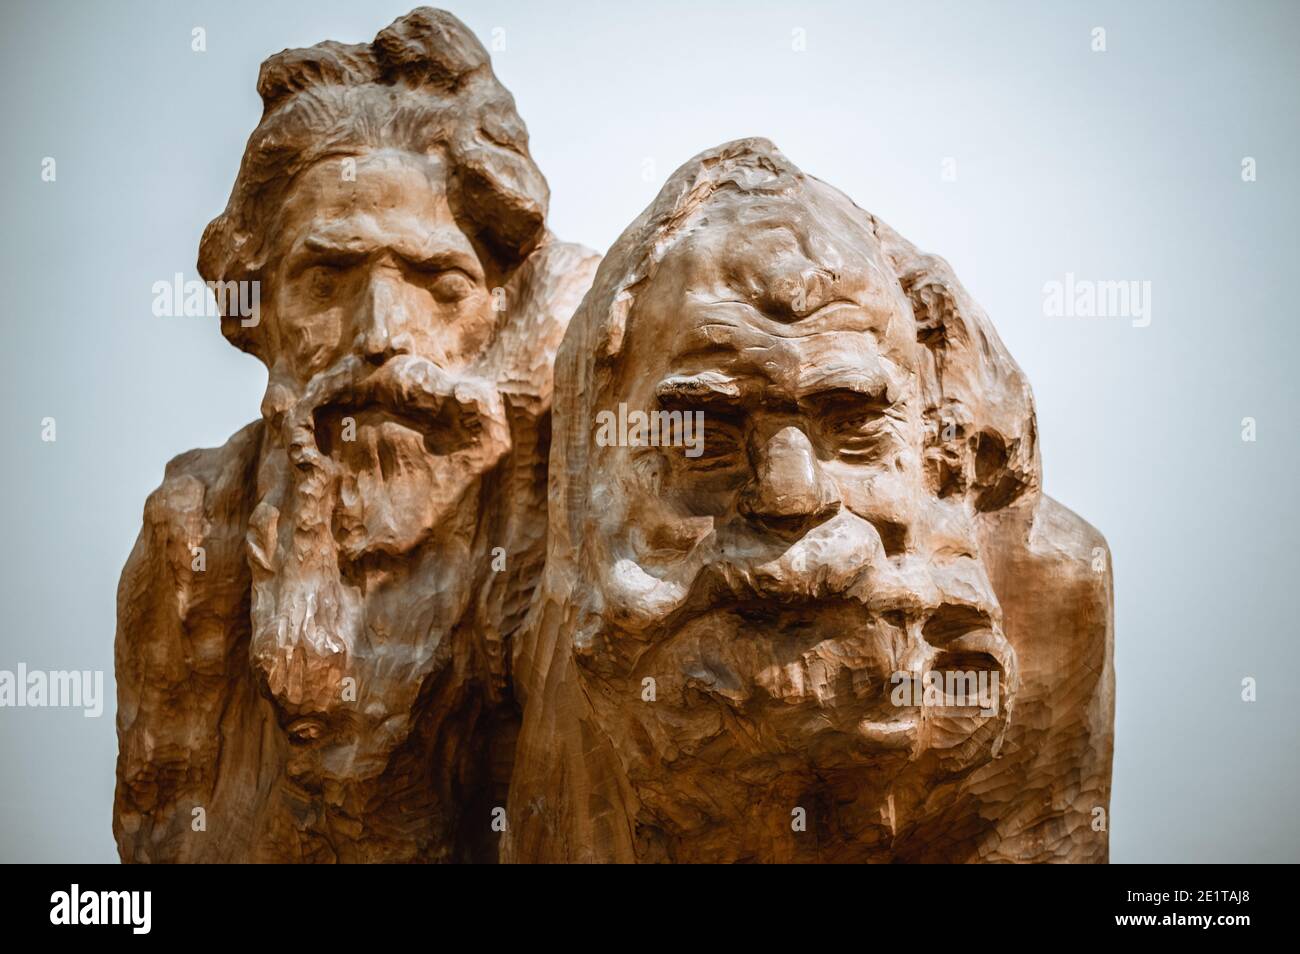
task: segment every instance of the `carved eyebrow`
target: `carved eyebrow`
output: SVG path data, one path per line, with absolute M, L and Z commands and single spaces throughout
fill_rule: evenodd
M 716 400 L 732 402 L 740 398 L 741 394 L 740 388 L 736 379 L 716 371 L 707 371 L 690 375 L 671 375 L 662 380 L 655 388 L 656 397 L 662 402 L 668 403 L 685 401 Z
M 713 319 L 701 324 L 688 336 L 684 347 L 674 355 L 674 361 L 685 361 L 686 359 L 715 357 L 722 358 L 733 355 L 741 350 L 741 345 L 724 333 L 737 331 L 736 322 Z M 707 333 L 713 330 L 719 330 L 725 334 L 718 338 Z
M 484 278 L 480 265 L 473 257 L 460 250 L 443 248 L 428 252 L 408 252 L 404 250 L 395 250 L 400 257 L 409 264 L 419 269 L 431 271 L 441 271 L 456 269 L 463 271 L 475 279 Z
M 418 269 L 432 271 L 458 269 L 479 280 L 484 277 L 480 266 L 474 258 L 461 250 L 444 248 L 431 251 L 413 250 L 408 247 L 393 250 L 404 261 Z M 326 234 L 310 234 L 303 239 L 302 247 L 316 257 L 339 264 L 350 264 L 360 261 L 375 250 L 375 246 L 362 238 L 338 239 Z
M 798 390 L 801 401 L 814 400 L 834 394 L 847 392 L 872 402 L 884 405 L 890 403 L 889 379 L 882 372 L 843 367 L 822 372 L 818 371 L 799 382 Z
M 749 301 L 738 298 L 715 298 L 702 303 L 704 307 L 728 306 L 741 309 L 749 316 L 761 319 L 763 332 L 772 337 L 787 339 L 800 338 L 807 334 L 808 325 L 825 317 L 827 313 L 846 308 L 867 312 L 862 303 L 851 298 L 841 296 L 814 300 L 815 307 L 797 313 L 788 307 L 789 303 L 776 298 L 766 298 L 756 301 Z M 733 323 L 714 320 L 714 324 L 730 327 Z
M 303 238 L 302 247 L 315 255 L 334 258 L 347 259 L 359 258 L 369 253 L 373 248 L 370 244 L 360 239 L 341 240 L 322 235 L 313 234 Z

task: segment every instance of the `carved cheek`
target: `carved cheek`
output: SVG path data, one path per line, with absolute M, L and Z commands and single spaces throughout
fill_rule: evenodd
M 450 305 L 441 305 L 439 320 L 456 324 L 460 353 L 464 355 L 476 355 L 488 344 L 495 321 L 499 314 L 493 307 L 493 297 L 484 289 L 476 287 L 467 297 Z
M 296 378 L 303 381 L 331 367 L 339 357 L 343 347 L 345 319 L 345 308 L 339 303 L 314 311 L 307 318 L 303 317 L 299 306 L 291 304 L 276 316 L 280 351 L 288 358 Z
M 835 468 L 836 481 L 841 490 L 847 508 L 866 519 L 875 514 L 887 514 L 895 519 L 905 518 L 916 510 L 915 492 L 911 481 L 891 467 L 875 469 L 849 468 Z
M 627 472 L 618 480 L 600 486 L 595 496 L 602 501 L 607 513 L 605 524 L 624 539 L 626 548 L 632 551 L 639 562 L 658 565 L 673 562 L 690 553 L 714 528 L 714 517 L 684 514 L 664 497 L 664 482 L 671 470 L 661 448 L 632 449 Z
M 298 364 L 306 373 L 313 374 L 326 370 L 336 361 L 341 352 L 344 335 L 343 307 L 335 306 L 323 311 L 297 335 L 293 343 Z
M 661 518 L 647 521 L 643 529 L 643 537 L 646 550 L 651 554 L 671 554 L 684 556 L 692 551 L 704 541 L 714 531 L 714 521 L 712 517 L 689 517 L 683 518 L 667 515 Z

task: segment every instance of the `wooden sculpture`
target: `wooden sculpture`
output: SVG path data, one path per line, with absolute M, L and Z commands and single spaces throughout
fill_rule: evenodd
M 1028 382 L 943 260 L 923 254 L 839 192 L 800 172 L 768 142 L 754 138 L 710 149 L 682 167 L 609 251 L 564 338 L 555 373 L 548 557 L 530 618 L 513 643 L 514 685 L 524 713 L 511 786 L 502 860 L 531 861 L 1105 861 L 1113 713 L 1112 600 L 1108 550 L 1098 531 L 1042 493 L 1034 410 Z
M 265 111 L 248 144 L 228 206 L 203 234 L 198 270 L 217 289 L 257 290 L 228 300 L 259 302 L 256 314 L 223 312 L 222 333 L 269 369 L 261 416 L 217 449 L 191 451 L 174 459 L 145 507 L 144 526 L 119 584 L 116 656 L 120 747 L 114 831 L 124 861 L 438 861 L 495 858 L 492 807 L 503 805 L 516 713 L 509 700 L 506 646 L 523 615 L 543 559 L 551 365 L 566 322 L 590 282 L 596 256 L 552 239 L 544 226 L 549 190 L 528 152 L 527 133 L 478 40 L 452 15 L 422 8 L 395 22 L 367 45 L 325 44 L 272 56 L 257 81 Z
M 480 44 L 454 16 L 421 7 L 362 45 L 323 44 L 270 57 L 257 82 L 264 105 L 225 211 L 204 232 L 198 267 L 224 307 L 222 333 L 269 369 L 260 417 L 219 448 L 189 451 L 170 462 L 119 585 L 116 655 L 120 746 L 114 829 L 123 861 L 893 862 L 898 861 L 1105 861 L 1114 704 L 1110 556 L 1098 531 L 1043 493 L 1033 403 L 1027 380 L 950 270 L 758 138 L 719 146 L 682 167 L 603 259 L 546 231 L 547 185 L 529 155 L 526 131 Z

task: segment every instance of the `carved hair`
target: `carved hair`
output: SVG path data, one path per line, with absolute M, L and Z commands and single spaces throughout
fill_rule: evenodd
M 421 153 L 442 152 L 450 166 L 448 192 L 452 210 L 466 232 L 483 243 L 509 267 L 523 260 L 544 238 L 549 191 L 529 153 L 527 131 L 516 112 L 512 95 L 495 78 L 488 54 L 471 32 L 453 15 L 426 7 L 411 12 L 380 32 L 372 43 L 349 45 L 329 41 L 304 49 L 283 51 L 263 62 L 257 86 L 265 111 L 250 137 L 227 207 L 204 231 L 197 268 L 206 281 L 256 280 L 270 251 L 267 239 L 288 186 L 298 174 L 324 158 L 357 154 L 368 148 L 394 147 Z M 226 320 L 222 330 L 235 345 L 252 351 L 253 342 L 238 321 Z

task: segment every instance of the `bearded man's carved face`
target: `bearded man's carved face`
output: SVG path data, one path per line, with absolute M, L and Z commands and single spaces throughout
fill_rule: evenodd
M 252 660 L 296 749 L 289 775 L 305 779 L 374 777 L 411 730 L 411 713 L 423 679 L 449 659 L 449 630 L 463 615 L 471 594 L 479 480 L 510 448 L 509 428 L 495 383 L 475 369 L 493 330 L 493 289 L 501 279 L 494 264 L 462 231 L 449 204 L 444 163 L 438 156 L 383 150 L 317 162 L 294 180 L 276 221 L 267 268 L 270 307 L 265 316 L 271 379 L 262 409 L 271 426 L 259 478 L 259 503 L 250 522 L 249 550 L 254 576 Z
M 960 499 L 939 499 L 923 467 L 926 429 L 915 319 L 863 214 L 837 193 L 812 181 L 793 197 L 716 196 L 706 211 L 709 228 L 687 229 L 637 293 L 628 335 L 596 407 L 703 413 L 703 452 L 680 447 L 592 447 L 588 522 L 580 573 L 597 584 L 594 618 L 573 637 L 579 675 L 601 723 L 617 738 L 639 740 L 637 753 L 622 752 L 643 803 L 680 814 L 680 792 L 659 797 L 656 780 L 696 765 L 717 777 L 764 783 L 774 767 L 826 777 L 844 771 L 885 785 L 907 763 L 924 758 L 937 772 L 957 771 L 987 759 L 1006 722 L 1015 656 L 1001 633 L 999 605 L 980 561 L 971 520 Z M 948 670 L 997 673 L 996 714 L 975 705 L 895 704 L 896 676 Z M 654 702 L 635 701 L 653 678 Z

